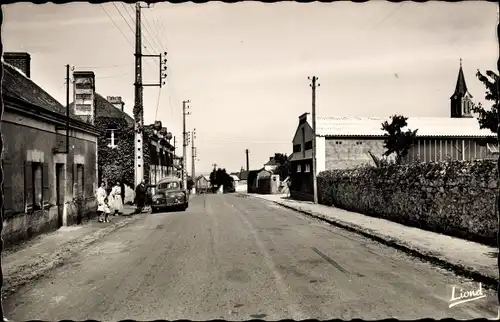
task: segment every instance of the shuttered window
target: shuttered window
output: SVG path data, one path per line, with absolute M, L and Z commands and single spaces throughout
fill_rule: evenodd
M 13 213 L 14 209 L 13 197 L 12 184 L 12 162 L 4 160 L 2 160 L 2 166 L 4 173 L 3 191 L 4 195 L 4 201 L 3 205 L 6 218 Z
M 49 167 L 47 163 L 42 164 L 42 177 L 43 189 L 42 194 L 43 204 L 44 208 L 49 206 L 51 195 L 50 187 L 49 182 Z
M 75 193 L 77 197 L 82 198 L 84 197 L 84 165 L 82 164 L 76 164 L 74 167 L 74 183 L 76 184 L 75 189 Z
M 24 171 L 24 176 L 25 182 L 24 186 L 25 190 L 24 193 L 24 197 L 25 211 L 30 213 L 33 209 L 34 198 L 33 177 L 33 171 L 32 162 L 28 161 L 25 162 Z
M 41 210 L 43 205 L 47 205 L 50 197 L 48 170 L 48 165 L 43 163 L 33 162 L 26 161 L 24 174 L 25 180 L 25 193 L 24 191 L 25 199 L 25 211 L 29 213 L 35 210 Z

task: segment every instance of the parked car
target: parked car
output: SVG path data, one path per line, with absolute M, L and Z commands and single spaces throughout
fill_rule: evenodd
M 155 188 L 155 193 L 152 197 L 151 211 L 154 213 L 164 209 L 173 208 L 180 209 L 184 211 L 188 208 L 189 202 L 189 196 L 186 190 L 183 186 L 183 183 L 181 179 L 174 177 L 167 177 L 159 181 Z

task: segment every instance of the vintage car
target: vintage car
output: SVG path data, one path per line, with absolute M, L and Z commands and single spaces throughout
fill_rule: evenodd
M 180 209 L 184 211 L 188 208 L 189 200 L 189 196 L 186 190 L 184 189 L 182 180 L 178 178 L 174 177 L 166 177 L 168 178 L 161 179 L 156 186 L 155 193 L 152 198 L 151 211 L 155 213 L 161 210 L 169 208 L 175 208 Z

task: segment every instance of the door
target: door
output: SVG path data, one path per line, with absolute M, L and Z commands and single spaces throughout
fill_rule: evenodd
M 56 192 L 57 200 L 56 200 L 58 211 L 58 226 L 61 227 L 63 226 L 63 218 L 65 189 L 65 177 L 64 164 L 60 163 L 56 163 Z

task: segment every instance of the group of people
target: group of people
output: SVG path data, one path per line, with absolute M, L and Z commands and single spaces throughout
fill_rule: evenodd
M 97 190 L 97 199 L 98 207 L 97 211 L 98 215 L 98 222 L 110 222 L 109 217 L 112 213 L 114 216 L 123 215 L 123 202 L 122 189 L 120 183 L 121 182 L 117 182 L 108 195 L 105 188 L 106 186 L 104 182 L 102 182 L 100 187 Z

